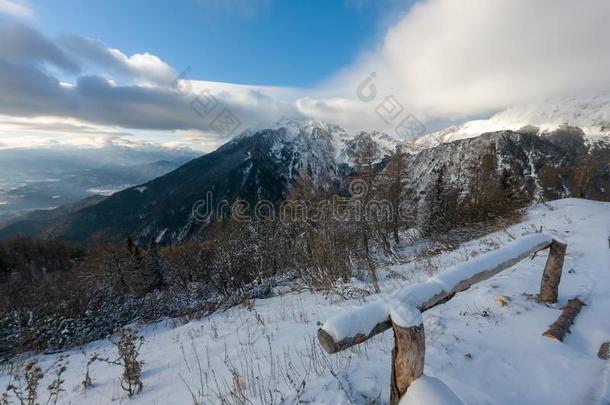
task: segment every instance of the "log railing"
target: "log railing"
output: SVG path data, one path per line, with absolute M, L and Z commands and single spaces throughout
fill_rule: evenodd
M 381 300 L 364 305 L 351 311 L 347 311 L 327 320 L 318 331 L 319 343 L 329 353 L 335 353 L 364 342 L 374 336 L 392 328 L 395 336 L 395 347 L 392 352 L 392 369 L 391 404 L 397 404 L 411 383 L 423 374 L 425 351 L 424 329 L 420 313 L 449 300 L 457 293 L 465 290 L 477 283 L 490 278 L 535 253 L 550 247 L 550 251 L 544 271 L 538 298 L 543 302 L 550 303 L 557 302 L 558 289 L 567 245 L 555 239 L 551 235 L 539 233 L 527 236 L 508 244 L 504 247 L 477 257 L 468 262 L 453 267 L 432 277 L 425 282 L 409 286 L 399 290 Z

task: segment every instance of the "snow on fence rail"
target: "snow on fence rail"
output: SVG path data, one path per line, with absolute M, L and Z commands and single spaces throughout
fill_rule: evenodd
M 329 353 L 335 353 L 361 343 L 393 327 L 395 338 L 395 347 L 392 353 L 392 372 L 391 403 L 396 404 L 412 382 L 423 374 L 425 346 L 424 332 L 421 312 L 448 301 L 457 293 L 465 290 L 478 282 L 488 279 L 534 253 L 550 247 L 550 251 L 542 278 L 539 299 L 544 302 L 551 303 L 557 302 L 557 294 L 567 245 L 548 234 L 539 233 L 530 235 L 514 241 L 499 249 L 455 266 L 430 278 L 425 282 L 406 287 L 395 292 L 384 299 L 364 305 L 354 310 L 345 312 L 327 320 L 318 331 L 318 338 L 322 347 Z

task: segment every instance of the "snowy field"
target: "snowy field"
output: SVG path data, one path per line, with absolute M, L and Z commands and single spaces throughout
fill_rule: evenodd
M 380 271 L 380 287 L 384 293 L 428 278 L 436 267 L 441 270 L 502 246 L 513 239 L 541 230 L 566 241 L 568 245 L 558 305 L 549 307 L 532 301 L 527 295 L 538 293 L 548 249 L 458 295 L 450 301 L 424 313 L 426 340 L 425 375 L 440 379 L 466 404 L 606 404 L 610 402 L 609 363 L 596 358 L 600 343 L 610 341 L 610 204 L 572 199 L 567 199 L 532 208 L 525 221 L 506 230 L 462 245 L 458 250 L 426 260 L 388 267 Z M 287 292 L 199 320 L 183 323 L 172 320 L 139 328 L 146 340 L 142 348 L 144 390 L 130 400 L 119 386 L 120 367 L 96 361 L 89 370 L 94 385 L 85 390 L 82 385 L 88 360 L 94 353 L 114 359 L 116 350 L 110 341 L 100 341 L 65 353 L 69 362 L 59 404 L 98 404 L 121 403 L 146 404 L 240 403 L 253 404 L 301 403 L 318 404 L 386 404 L 389 398 L 390 360 L 393 338 L 389 331 L 345 352 L 328 356 L 317 343 L 316 333 L 320 323 L 342 311 L 376 300 L 379 296 L 362 294 L 372 286 L 354 280 L 346 293 L 350 298 L 307 292 Z M 562 304 L 578 295 L 586 304 L 563 344 L 541 335 L 559 315 Z M 57 361 L 60 354 L 37 356 L 44 371 Z M 494 302 L 499 294 L 512 298 L 507 306 L 500 307 Z M 9 382 L 5 369 L 0 373 L 0 393 Z

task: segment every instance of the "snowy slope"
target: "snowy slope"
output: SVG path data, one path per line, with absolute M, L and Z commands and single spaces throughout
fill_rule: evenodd
M 498 113 L 488 119 L 469 121 L 422 137 L 411 143 L 411 149 L 417 151 L 434 147 L 440 144 L 478 136 L 484 133 L 505 130 L 511 130 L 515 131 L 528 126 L 536 126 L 542 134 L 556 130 L 563 124 L 580 127 L 588 137 L 595 138 L 610 139 L 610 96 L 595 96 L 597 97 L 559 99 L 528 105 L 512 107 Z
M 523 295 L 537 293 L 547 253 L 543 252 L 458 295 L 449 302 L 424 313 L 427 348 L 425 374 L 441 381 L 466 404 L 580 404 L 599 403 L 604 394 L 608 401 L 608 364 L 595 357 L 600 344 L 610 340 L 610 250 L 607 243 L 610 230 L 610 204 L 574 199 L 566 199 L 532 208 L 525 222 L 493 235 L 464 244 L 457 250 L 432 259 L 432 266 L 443 269 L 504 245 L 515 238 L 533 233 L 541 227 L 547 232 L 568 242 L 568 249 L 560 291 L 560 304 L 552 307 L 537 304 Z M 62 404 L 107 404 L 111 402 L 141 404 L 191 404 L 194 398 L 204 404 L 251 402 L 255 404 L 294 403 L 299 399 L 312 404 L 386 403 L 389 395 L 390 352 L 393 344 L 391 332 L 387 332 L 358 347 L 335 355 L 326 355 L 316 341 L 317 323 L 348 309 L 380 298 L 374 294 L 363 299 L 359 289 L 371 289 L 370 285 L 353 280 L 350 290 L 355 298 L 346 300 L 311 292 L 289 292 L 253 302 L 251 308 L 239 307 L 185 324 L 173 320 L 141 329 L 147 340 L 142 350 L 144 362 L 144 392 L 129 400 L 119 386 L 120 368 L 103 363 L 95 363 L 90 370 L 94 385 L 85 392 L 82 385 L 87 359 L 92 353 L 113 357 L 116 349 L 107 341 L 99 341 L 68 352 L 69 361 L 64 392 L 59 399 Z M 381 273 L 381 288 L 385 293 L 428 278 L 429 264 L 417 261 L 385 268 Z M 560 305 L 577 295 L 586 303 L 564 344 L 540 336 L 560 313 Z M 429 396 L 433 381 L 424 381 L 414 394 Z M 496 307 L 495 298 L 500 294 L 512 297 L 509 306 Z M 55 355 L 38 356 L 45 369 L 59 357 Z M 9 382 L 3 369 L 0 373 L 0 389 Z
M 341 127 L 318 120 L 291 118 L 285 118 L 272 123 L 262 123 L 255 127 L 248 129 L 234 140 L 239 141 L 247 137 L 255 136 L 262 131 L 283 131 L 283 136 L 279 138 L 274 148 L 278 150 L 290 143 L 294 144 L 294 148 L 302 154 L 308 154 L 308 143 L 311 138 L 327 140 L 329 144 L 321 145 L 330 155 L 331 160 L 336 162 L 350 165 L 354 164 L 354 158 L 359 148 L 359 144 L 364 139 L 371 141 L 375 144 L 380 158 L 392 153 L 400 141 L 384 132 L 376 131 L 368 132 L 364 131 L 354 134 L 350 134 Z

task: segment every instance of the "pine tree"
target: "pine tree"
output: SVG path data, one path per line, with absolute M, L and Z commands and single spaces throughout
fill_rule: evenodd
M 354 196 L 354 207 L 357 211 L 355 220 L 360 230 L 364 254 L 366 258 L 370 257 L 370 242 L 372 230 L 372 225 L 371 223 L 374 219 L 366 212 L 366 208 L 368 207 L 373 195 L 374 182 L 374 167 L 378 152 L 376 143 L 369 137 L 363 137 L 359 143 L 359 149 L 355 159 L 357 175 L 354 181 L 361 181 L 365 188 L 363 195 Z
M 522 178 L 518 173 L 517 169 L 514 164 L 509 168 L 504 168 L 500 178 L 500 187 L 503 193 L 503 197 L 504 205 L 503 209 L 506 214 L 522 208 L 527 205 L 529 199 L 525 189 L 525 185 Z
M 146 290 L 152 290 L 163 287 L 166 283 L 166 267 L 160 254 L 158 245 L 154 239 L 150 243 L 146 255 L 143 260 L 143 277 L 145 278 Z
M 424 226 L 427 233 L 431 233 L 441 228 L 443 223 L 444 215 L 444 196 L 446 192 L 445 183 L 445 176 L 446 166 L 444 163 L 439 169 L 436 180 L 426 194 L 425 202 L 426 202 L 427 215 Z
M 395 151 L 391 156 L 382 177 L 382 197 L 390 202 L 392 210 L 391 221 L 389 225 L 390 230 L 395 243 L 399 245 L 400 241 L 399 231 L 405 224 L 404 212 L 400 212 L 403 205 L 414 200 L 414 191 L 405 184 L 408 169 L 407 162 L 407 154 L 403 152 L 399 144 Z

